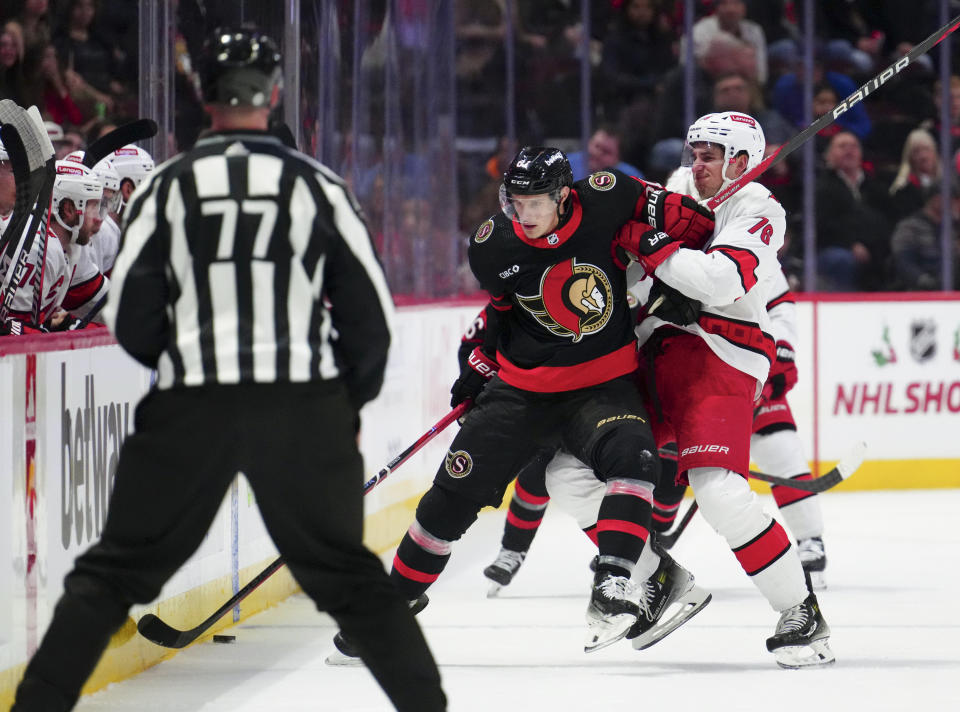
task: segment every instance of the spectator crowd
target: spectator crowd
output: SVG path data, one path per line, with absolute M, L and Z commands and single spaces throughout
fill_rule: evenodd
M 548 143 L 566 149 L 578 179 L 609 166 L 662 182 L 679 163 L 684 139 L 687 40 L 692 57 L 694 116 L 716 111 L 745 111 L 760 120 L 771 152 L 805 127 L 802 4 L 794 0 L 697 0 L 690 38 L 684 38 L 684 0 L 600 0 L 590 3 L 589 21 L 584 23 L 581 3 L 561 0 L 453 0 L 457 170 L 456 240 L 436 226 L 428 189 L 401 187 L 402 201 L 390 201 L 388 158 L 372 127 L 356 144 L 347 130 L 339 133 L 338 155 L 322 157 L 349 178 L 363 206 L 395 292 L 415 292 L 426 278 L 417 261 L 447 253 L 446 264 L 461 265 L 444 289 L 451 294 L 476 288 L 464 264 L 464 237 L 495 210 L 502 170 L 519 145 Z M 816 135 L 815 227 L 819 291 L 960 289 L 960 245 L 954 225 L 951 255 L 955 284 L 941 285 L 942 183 L 948 181 L 952 220 L 960 219 L 957 174 L 960 157 L 960 53 L 953 51 L 949 87 L 940 87 L 936 49 Z M 0 7 L 0 98 L 40 107 L 60 160 L 86 146 L 113 128 L 138 116 L 138 3 L 131 0 L 9 0 Z M 940 0 L 819 0 L 816 4 L 813 115 L 821 116 L 938 27 Z M 179 2 L 173 56 L 175 84 L 174 150 L 189 148 L 205 124 L 190 58 L 198 51 L 198 34 L 225 3 L 215 0 L 205 3 Z M 788 240 L 780 259 L 795 288 L 802 289 L 804 220 L 801 151 L 761 177 L 788 213 Z M 401 48 L 425 41 L 416 27 L 428 17 L 414 4 L 401 3 L 396 28 Z M 434 170 L 424 154 L 396 143 L 400 178 Z M 323 137 L 309 135 L 321 101 L 305 86 L 303 134 L 314 150 Z M 109 238 L 90 240 L 101 276 L 109 276 Z M 948 95 L 949 165 L 941 165 L 941 101 Z M 8 215 L 6 192 L 12 194 L 9 161 L 0 160 L 0 215 Z M 131 190 L 133 176 L 110 189 L 110 165 L 95 172 L 107 192 Z M 388 13 L 370 11 L 368 35 L 380 38 Z M 351 35 L 349 3 L 339 2 L 337 13 L 343 38 Z M 580 106 L 584 62 L 589 68 L 591 98 L 586 111 Z M 308 58 L 319 56 L 321 39 L 304 34 L 303 49 Z M 364 51 L 364 63 L 379 52 L 376 38 Z M 580 144 L 584 120 L 592 130 L 587 146 Z M 351 161 L 363 160 L 364 171 L 350 171 Z M 346 59 L 351 51 L 347 40 L 339 52 Z M 507 120 L 507 107 L 515 107 L 513 122 Z

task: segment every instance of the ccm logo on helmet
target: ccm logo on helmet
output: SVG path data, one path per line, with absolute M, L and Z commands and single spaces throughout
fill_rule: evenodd
M 699 445 L 687 447 L 681 452 L 681 456 L 686 456 L 701 453 L 714 453 L 729 454 L 729 447 L 715 444 L 711 444 L 709 445 Z

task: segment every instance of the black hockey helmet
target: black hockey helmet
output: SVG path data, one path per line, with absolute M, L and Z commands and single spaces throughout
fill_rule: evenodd
M 281 55 L 274 41 L 250 24 L 237 27 L 218 28 L 205 43 L 198 67 L 204 102 L 232 106 L 264 107 L 272 108 L 279 99 L 279 91 L 282 87 Z
M 503 188 L 507 194 L 528 195 L 554 193 L 564 186 L 571 186 L 573 182 L 572 170 L 566 155 L 555 147 L 534 147 L 528 146 L 521 149 L 511 162 L 503 177 Z

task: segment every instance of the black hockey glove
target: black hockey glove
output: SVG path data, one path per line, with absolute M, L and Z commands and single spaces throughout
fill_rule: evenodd
M 701 302 L 686 296 L 674 288 L 657 279 L 651 289 L 648 300 L 649 307 L 647 313 L 674 324 L 684 326 L 694 323 L 698 320 L 701 307 Z
M 474 400 L 479 394 L 487 382 L 497 371 L 499 367 L 495 360 L 489 358 L 481 351 L 480 347 L 476 347 L 470 354 L 462 370 L 460 375 L 451 388 L 451 407 L 455 407 L 466 400 Z

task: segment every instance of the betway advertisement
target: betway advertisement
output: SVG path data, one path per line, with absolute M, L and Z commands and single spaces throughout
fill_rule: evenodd
M 848 450 L 852 437 L 862 437 L 868 444 L 868 459 L 960 459 L 960 301 L 910 301 L 875 303 L 827 302 L 818 304 L 818 412 L 821 459 L 836 459 Z

